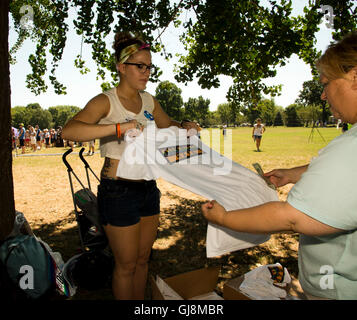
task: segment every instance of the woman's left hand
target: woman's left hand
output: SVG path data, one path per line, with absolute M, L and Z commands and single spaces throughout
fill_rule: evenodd
M 187 130 L 194 129 L 197 131 L 200 131 L 201 129 L 197 123 L 192 121 L 186 121 L 182 123 L 182 127 Z
M 197 135 L 198 133 L 201 129 L 197 123 L 196 122 L 186 121 L 184 122 L 182 122 L 182 128 L 186 129 L 188 133 L 188 137 L 189 136 Z
M 201 206 L 202 212 L 205 218 L 209 221 L 215 224 L 222 225 L 223 225 L 224 216 L 228 213 L 227 212 L 224 207 L 214 200 L 205 203 Z

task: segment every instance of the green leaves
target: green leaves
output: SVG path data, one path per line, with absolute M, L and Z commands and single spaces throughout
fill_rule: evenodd
M 182 118 L 182 109 L 183 101 L 181 95 L 181 90 L 174 84 L 168 81 L 163 81 L 157 86 L 155 95 L 160 104 L 167 114 L 174 119 L 179 120 Z
M 185 57 L 181 57 L 180 61 L 183 65 L 179 70 L 176 80 L 184 82 L 189 82 L 195 74 L 199 79 L 200 86 L 208 88 L 220 86 L 216 75 L 224 74 L 232 77 L 234 84 L 230 89 L 227 96 L 230 101 L 238 100 L 242 103 L 253 100 L 258 101 L 262 92 L 275 94 L 278 88 L 262 85 L 261 80 L 265 78 L 275 76 L 275 70 L 271 68 L 280 64 L 293 53 L 296 46 L 292 45 L 293 41 L 299 39 L 293 30 L 293 22 L 287 18 L 291 11 L 291 1 L 280 6 L 274 5 L 270 11 L 259 5 L 259 1 L 235 1 L 223 0 L 218 3 L 209 0 L 206 7 L 201 7 L 202 11 L 197 13 L 198 22 L 194 26 L 190 36 L 195 41 L 190 41 L 189 54 Z
M 191 121 L 196 121 L 201 125 L 205 126 L 208 125 L 207 120 L 207 114 L 209 113 L 210 101 L 209 99 L 205 99 L 201 96 L 197 97 L 199 98 L 189 98 L 187 102 L 184 103 L 184 113 L 183 118 L 193 120 Z
M 10 51 L 13 62 L 16 52 L 27 37 L 37 43 L 35 54 L 29 54 L 29 62 L 32 68 L 32 74 L 27 76 L 27 87 L 36 94 L 39 94 L 46 91 L 48 87 L 45 83 L 44 76 L 47 70 L 47 48 L 52 57 L 52 68 L 50 72 L 49 79 L 57 94 L 65 94 L 65 87 L 56 80 L 55 71 L 62 56 L 66 42 L 68 27 L 65 21 L 68 15 L 68 5 L 66 1 L 56 0 L 42 0 L 38 1 L 32 0 L 25 1 L 21 0 L 13 0 L 10 5 L 10 11 L 14 20 L 15 30 L 19 33 L 19 38 L 15 45 Z M 30 18 L 31 23 L 24 24 L 23 20 L 26 16 Z
M 188 53 L 179 56 L 179 63 L 175 67 L 175 79 L 186 84 L 197 77 L 199 85 L 203 88 L 220 87 L 218 75 L 226 75 L 232 77 L 234 83 L 227 93 L 227 98 L 237 104 L 250 105 L 258 102 L 264 94 L 274 96 L 280 93 L 281 86 L 268 86 L 263 83 L 264 79 L 276 76 L 276 67 L 283 66 L 292 54 L 296 54 L 311 66 L 313 75 L 317 75 L 314 65 L 315 61 L 322 53 L 316 50 L 316 40 L 315 36 L 324 15 L 320 10 L 321 4 L 332 6 L 334 17 L 334 40 L 357 27 L 357 6 L 353 0 L 310 0 L 302 15 L 297 17 L 292 16 L 292 1 L 283 0 L 266 2 L 255 0 L 182 0 L 174 2 L 167 0 L 69 0 L 12 0 L 10 9 L 19 39 L 10 51 L 12 64 L 16 61 L 15 54 L 25 39 L 30 38 L 38 43 L 35 54 L 30 55 L 29 59 L 33 73 L 27 77 L 28 87 L 37 94 L 48 90 L 44 78 L 47 71 L 46 60 L 48 52 L 52 58 L 52 68 L 48 78 L 58 94 L 65 93 L 65 87 L 56 80 L 55 72 L 61 59 L 66 43 L 68 28 L 67 20 L 69 8 L 75 8 L 77 14 L 73 22 L 77 33 L 83 36 L 83 43 L 91 45 L 92 57 L 97 66 L 97 77 L 103 81 L 102 89 L 118 82 L 112 50 L 108 45 L 108 36 L 112 44 L 114 33 L 120 31 L 131 31 L 139 35 L 150 44 L 153 52 L 161 52 L 167 59 L 176 52 L 167 52 L 160 36 L 166 31 L 169 24 L 183 27 L 184 31 L 178 39 L 172 39 L 173 42 L 182 42 Z M 33 10 L 33 28 L 23 28 L 21 20 L 25 14 L 19 11 L 25 5 L 29 5 Z M 73 62 L 83 75 L 89 71 L 80 53 Z M 153 76 L 153 81 L 157 81 L 159 74 Z M 112 81 L 108 82 L 108 70 Z

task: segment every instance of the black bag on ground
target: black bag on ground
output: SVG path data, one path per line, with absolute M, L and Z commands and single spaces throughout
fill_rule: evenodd
M 65 266 L 65 276 L 70 279 L 77 286 L 81 289 L 92 290 L 107 288 L 109 288 L 111 284 L 112 274 L 114 265 L 114 261 L 112 255 L 104 250 L 94 250 L 82 253 L 74 257 L 67 262 Z

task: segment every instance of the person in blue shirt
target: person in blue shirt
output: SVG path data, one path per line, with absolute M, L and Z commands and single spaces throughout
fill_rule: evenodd
M 215 201 L 211 201 L 202 205 L 203 215 L 211 222 L 240 232 L 263 233 L 276 233 L 286 231 L 292 231 L 300 234 L 298 263 L 299 269 L 299 281 L 307 299 L 357 299 L 357 200 L 355 183 L 357 179 L 356 161 L 357 157 L 357 32 L 353 32 L 338 42 L 330 45 L 326 51 L 316 63 L 323 88 L 321 99 L 327 101 L 334 117 L 352 125 L 350 129 L 334 139 L 307 165 L 289 169 L 276 169 L 265 174 L 276 187 L 284 186 L 289 183 L 295 184 L 289 194 L 286 202 L 270 202 L 254 207 L 238 210 L 228 211 Z
M 20 147 L 22 150 L 22 154 L 26 153 L 25 152 L 25 135 L 26 129 L 25 131 L 24 125 L 25 124 L 21 123 L 19 125 L 19 141 Z
M 40 130 L 39 125 L 36 125 L 35 127 L 36 137 L 37 149 L 41 149 L 42 145 L 41 136 L 41 128 Z

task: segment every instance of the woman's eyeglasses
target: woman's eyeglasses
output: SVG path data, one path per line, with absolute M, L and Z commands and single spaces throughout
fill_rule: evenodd
M 153 65 L 148 65 L 140 63 L 136 63 L 124 62 L 123 64 L 129 65 L 133 65 L 137 67 L 140 73 L 146 73 L 144 72 L 149 71 L 151 73 L 155 73 L 156 71 L 156 67 Z

